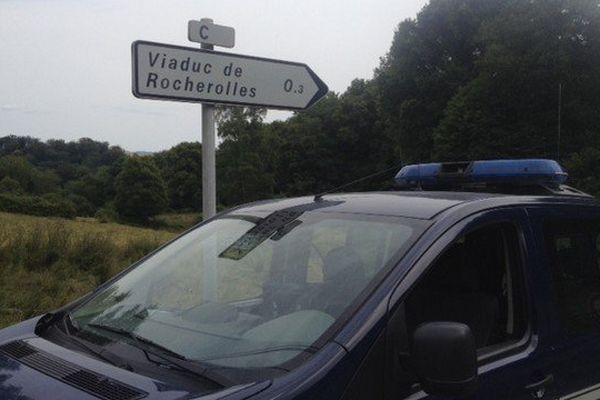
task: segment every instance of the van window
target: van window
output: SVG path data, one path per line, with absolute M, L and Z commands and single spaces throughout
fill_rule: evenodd
M 464 323 L 470 327 L 480 352 L 495 349 L 522 338 L 526 328 L 524 290 L 522 283 L 522 259 L 520 251 L 517 230 L 512 224 L 504 223 L 484 227 L 471 232 L 457 239 L 437 260 L 424 277 L 411 292 L 405 304 L 407 328 L 410 335 L 418 325 L 426 322 L 447 321 Z
M 323 283 L 325 275 L 323 269 L 327 254 L 340 247 L 352 248 L 359 258 L 362 265 L 364 275 L 369 279 L 374 277 L 380 270 L 383 265 L 391 256 L 394 250 L 393 245 L 399 238 L 400 233 L 387 230 L 366 221 L 360 221 L 350 224 L 343 220 L 338 220 L 337 222 L 316 227 L 313 231 L 311 240 L 308 275 L 308 283 Z
M 554 289 L 559 308 L 559 312 L 562 329 L 568 334 L 580 334 L 600 332 L 600 271 L 599 262 L 600 222 L 594 221 L 555 221 L 547 221 L 544 227 L 545 244 L 548 263 L 553 280 Z

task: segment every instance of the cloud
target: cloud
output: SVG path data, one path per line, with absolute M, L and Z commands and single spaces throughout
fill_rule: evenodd
M 165 116 L 170 114 L 164 111 L 150 110 L 136 107 L 128 106 L 95 106 L 99 109 L 106 111 L 118 113 L 135 114 L 139 115 L 160 116 Z
M 22 106 L 14 104 L 0 104 L 0 112 L 11 113 L 15 113 L 31 115 L 40 115 L 47 114 L 51 111 L 30 107 Z
M 23 108 L 17 105 L 13 104 L 0 104 L 0 111 L 8 112 L 19 111 L 23 111 Z

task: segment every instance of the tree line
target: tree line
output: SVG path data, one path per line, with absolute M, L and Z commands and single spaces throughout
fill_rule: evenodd
M 218 113 L 217 190 L 219 206 L 226 207 L 259 199 L 319 193 L 361 177 L 403 163 L 481 159 L 538 157 L 558 159 L 568 170 L 573 186 L 600 195 L 600 128 L 596 122 L 600 113 L 600 6 L 593 0 L 431 0 L 414 19 L 404 20 L 398 25 L 390 48 L 371 79 L 355 79 L 343 93 L 330 93 L 307 112 L 296 113 L 286 121 L 264 122 L 265 110 L 246 108 L 221 108 Z M 44 142 L 32 138 L 11 136 L 0 138 L 0 209 L 37 208 L 41 214 L 62 211 L 66 215 L 93 215 L 108 219 L 120 218 L 143 221 L 163 210 L 199 210 L 201 203 L 201 143 L 182 143 L 166 151 L 143 157 L 128 154 L 118 147 L 88 139 L 71 142 L 55 140 Z M 391 189 L 391 174 L 356 185 L 352 190 Z

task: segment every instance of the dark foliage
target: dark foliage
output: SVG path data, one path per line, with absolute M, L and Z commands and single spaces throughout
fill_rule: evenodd
M 44 216 L 54 216 L 66 218 L 72 218 L 76 216 L 76 212 L 74 204 L 67 199 L 57 196 L 41 196 L 22 195 L 7 193 L 0 193 L 0 211 L 33 215 Z
M 116 211 L 124 218 L 136 222 L 147 222 L 149 218 L 154 216 L 166 209 L 168 202 L 166 187 L 163 179 L 158 169 L 151 158 L 145 157 L 128 157 L 123 166 L 121 172 L 117 175 L 115 183 L 116 192 L 114 204 Z
M 0 138 L 0 193 L 8 193 L 15 195 L 0 203 L 0 211 L 10 211 L 37 215 L 90 216 L 106 203 L 114 199 L 114 179 L 120 170 L 121 163 L 126 156 L 124 151 L 118 147 L 84 138 L 74 142 L 67 142 L 60 140 L 50 140 L 45 142 L 29 137 L 6 136 Z M 50 211 L 44 215 L 44 210 L 62 208 L 62 212 Z
M 153 157 L 165 181 L 167 188 L 169 200 L 169 207 L 174 210 L 200 210 L 202 203 L 202 188 L 201 184 L 202 180 L 202 148 L 200 143 L 182 143 L 166 151 L 160 152 Z

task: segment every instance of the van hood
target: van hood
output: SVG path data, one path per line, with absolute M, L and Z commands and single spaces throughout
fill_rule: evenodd
M 37 318 L 0 331 L 0 399 L 7 400 L 86 400 L 90 399 L 119 400 L 158 399 L 163 400 L 202 399 L 211 400 L 225 397 L 246 398 L 255 394 L 269 386 L 269 382 L 245 384 L 210 393 L 192 393 L 165 382 L 122 369 L 60 346 L 37 336 L 34 331 Z

